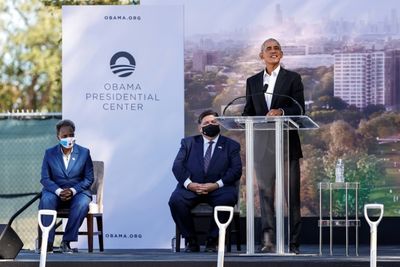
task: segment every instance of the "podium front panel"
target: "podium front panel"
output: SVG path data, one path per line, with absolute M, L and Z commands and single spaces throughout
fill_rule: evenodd
M 262 130 L 254 132 L 254 171 L 255 177 L 254 200 L 255 215 L 261 217 L 261 225 L 260 229 L 254 229 L 255 240 L 260 239 L 262 247 L 263 231 L 267 231 L 271 226 L 275 228 L 271 237 L 273 243 L 277 245 L 276 251 L 285 249 L 279 247 L 290 241 L 284 238 L 284 217 L 288 214 L 289 190 L 290 169 L 289 166 L 290 153 L 289 146 L 289 128 L 283 126 L 280 134 L 276 131 Z M 290 224 L 287 224 L 288 228 L 286 232 L 290 234 Z M 283 239 L 281 243 L 280 244 L 279 239 Z
M 254 229 L 254 215 L 262 213 L 262 217 L 267 217 L 270 223 L 276 220 L 275 226 L 276 240 L 276 254 L 284 255 L 285 241 L 287 241 L 287 251 L 289 251 L 290 223 L 290 206 L 284 204 L 290 203 L 289 180 L 290 182 L 290 152 L 289 136 L 293 135 L 293 131 L 312 129 L 316 129 L 320 127 L 307 116 L 253 116 L 243 117 L 218 117 L 217 119 L 224 128 L 234 131 L 245 131 L 246 145 L 246 255 L 253 255 L 255 252 L 255 235 L 259 236 L 262 241 L 263 237 L 263 230 L 267 225 L 261 226 L 261 229 Z M 256 201 L 257 199 L 263 201 L 262 208 L 268 207 L 266 203 L 273 203 L 275 200 L 275 219 L 272 215 L 266 216 L 267 211 L 260 208 L 260 201 Z M 288 220 L 287 239 L 285 239 L 285 210 L 287 210 Z M 260 211 L 255 214 L 255 207 Z

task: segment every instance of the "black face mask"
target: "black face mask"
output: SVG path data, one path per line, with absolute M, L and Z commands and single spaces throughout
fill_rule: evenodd
M 209 124 L 209 125 L 202 127 L 202 133 L 207 136 L 209 137 L 213 137 L 217 136 L 220 132 L 220 128 L 219 125 Z

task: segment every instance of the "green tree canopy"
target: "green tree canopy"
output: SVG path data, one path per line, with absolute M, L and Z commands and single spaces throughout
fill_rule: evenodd
M 1 58 L 0 67 L 0 112 L 15 109 L 61 111 L 61 9 L 61 5 L 110 4 L 135 4 L 139 1 L 118 0 L 87 1 L 75 0 L 64 1 L 58 0 L 7 0 L 0 3 L 0 40 L 4 41 L 0 51 Z

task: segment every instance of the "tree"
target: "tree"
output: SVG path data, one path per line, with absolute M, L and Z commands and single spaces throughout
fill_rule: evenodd
M 366 117 L 370 117 L 372 115 L 376 114 L 380 114 L 384 112 L 386 110 L 384 105 L 373 105 L 371 104 L 369 105 L 363 109 L 364 113 Z
M 321 108 L 328 109 L 343 110 L 347 108 L 347 103 L 341 99 L 342 98 L 326 95 L 322 95 L 324 96 L 320 96 L 315 102 L 314 105 L 315 105 Z
M 339 110 L 343 110 L 347 108 L 348 104 L 340 98 L 338 97 L 332 97 L 331 100 L 331 105 L 333 109 Z
M 0 55 L 3 60 L 0 64 L 0 111 L 16 109 L 38 110 L 61 111 L 61 6 L 71 4 L 134 4 L 139 1 L 117 0 L 88 1 L 72 0 L 67 1 L 55 0 L 7 0 L 0 3 L 0 30 L 3 34 L 4 44 L 0 49 Z
M 301 169 L 301 192 L 302 214 L 309 216 L 317 216 L 318 212 L 318 183 L 326 180 L 327 178 L 326 174 L 321 166 L 323 166 L 323 150 L 315 148 L 313 145 L 302 145 L 304 155 L 308 155 L 302 160 Z
M 316 101 L 319 97 L 324 96 L 333 96 L 333 67 L 326 67 L 323 66 L 315 68 L 301 68 L 297 70 L 301 75 L 304 87 L 304 94 L 306 100 L 311 100 Z
M 342 157 L 347 154 L 353 154 L 357 153 L 357 151 L 361 149 L 357 134 L 354 128 L 346 122 L 339 120 L 331 124 L 329 130 L 330 138 L 328 154 L 333 157 L 337 158 Z
M 17 15 L 11 17 L 3 17 L 2 31 L 5 32 L 6 43 L 2 48 L 1 55 L 4 60 L 0 66 L 2 90 L 5 94 L 11 93 L 7 99 L 1 99 L 0 105 L 2 110 L 19 109 L 46 109 L 54 111 L 61 111 L 61 52 L 60 47 L 61 35 L 60 10 L 53 7 L 43 8 L 43 4 L 37 0 L 19 0 L 14 2 L 8 1 L 4 4 L 2 12 L 10 12 Z M 11 23 L 15 21 L 19 21 L 19 23 Z
M 358 153 L 351 156 L 343 158 L 345 166 L 345 170 L 344 174 L 346 182 L 358 182 L 359 184 L 358 209 L 361 214 L 362 211 L 362 207 L 371 201 L 371 193 L 382 185 L 382 182 L 385 181 L 385 172 L 383 164 L 383 161 L 372 155 L 368 155 L 365 153 Z M 338 190 L 335 195 L 333 211 L 336 216 L 344 216 L 346 196 L 344 190 Z M 355 196 L 354 191 L 350 190 L 348 196 L 349 214 L 354 214 L 355 210 Z M 326 161 L 325 165 L 331 181 L 334 181 L 335 177 L 335 162 L 327 163 Z
M 396 113 L 385 113 L 380 115 L 369 120 L 362 120 L 359 125 L 358 132 L 362 137 L 364 144 L 368 149 L 369 153 L 375 153 L 377 148 L 377 138 L 387 138 L 393 135 L 397 135 L 400 131 L 400 115 Z

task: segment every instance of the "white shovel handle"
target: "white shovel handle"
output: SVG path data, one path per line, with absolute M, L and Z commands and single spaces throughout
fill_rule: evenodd
M 38 219 L 39 225 L 42 231 L 46 230 L 46 228 L 50 230 L 54 225 L 56 220 L 57 214 L 58 213 L 54 210 L 50 210 L 44 209 L 43 210 L 39 210 L 38 215 Z M 42 216 L 45 215 L 52 216 L 52 221 L 49 226 L 44 226 L 42 222 Z
M 219 227 L 219 232 L 218 253 L 218 258 L 217 267 L 223 267 L 224 264 L 225 238 L 226 229 L 230 223 L 232 221 L 234 208 L 229 206 L 216 206 L 214 209 L 214 218 L 218 227 Z M 218 218 L 218 212 L 219 212 L 222 211 L 229 212 L 229 218 L 226 223 L 221 223 Z
M 380 204 L 366 204 L 364 207 L 364 216 L 366 220 L 370 226 L 370 231 L 371 235 L 370 240 L 370 267 L 376 267 L 377 265 L 377 227 L 383 217 L 384 209 L 384 205 Z M 375 221 L 371 221 L 369 217 L 368 216 L 368 210 L 372 210 L 373 209 L 378 209 L 380 210 L 380 214 L 379 218 Z
M 228 225 L 229 225 L 232 220 L 233 216 L 233 212 L 234 208 L 230 206 L 216 206 L 214 209 L 214 218 L 216 222 L 216 223 L 221 230 L 221 227 L 225 226 L 225 230 Z M 225 211 L 230 213 L 228 221 L 224 223 L 221 223 L 218 218 L 218 212 L 220 211 Z
M 384 209 L 384 205 L 382 204 L 366 204 L 364 207 L 364 216 L 369 225 L 372 227 L 372 225 L 378 225 L 382 219 L 383 217 Z M 369 217 L 368 216 L 368 210 L 372 210 L 373 209 L 379 209 L 380 211 L 380 213 L 379 218 L 375 221 L 371 221 Z
M 47 245 L 49 233 L 55 223 L 57 215 L 57 212 L 54 210 L 39 210 L 38 215 L 38 222 L 42 232 L 42 240 L 40 256 L 40 267 L 45 267 L 46 263 L 47 251 Z M 42 220 L 42 216 L 45 216 L 43 215 L 52 216 L 52 220 L 50 224 L 51 225 L 45 226 L 43 225 Z

